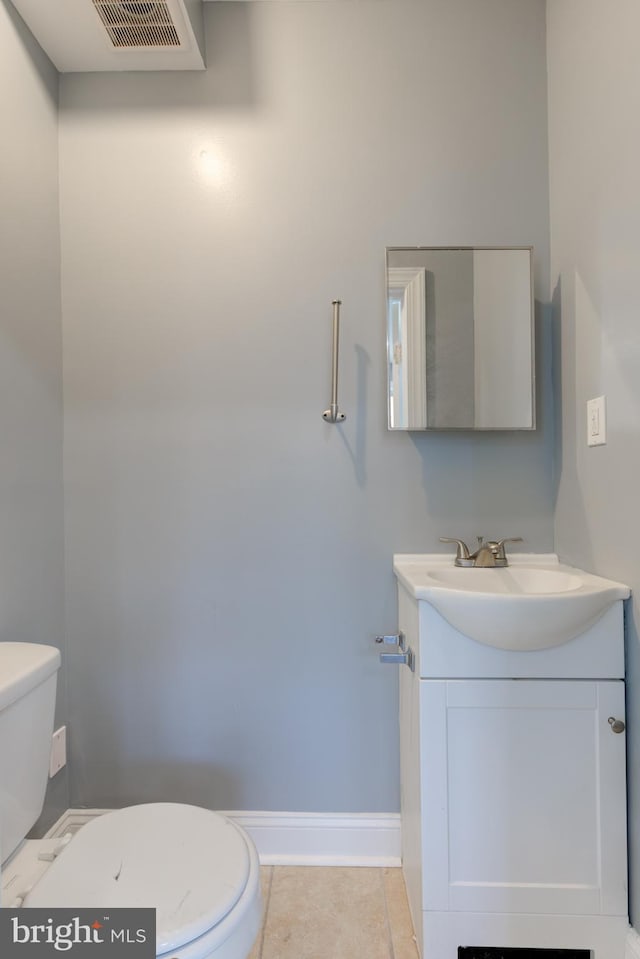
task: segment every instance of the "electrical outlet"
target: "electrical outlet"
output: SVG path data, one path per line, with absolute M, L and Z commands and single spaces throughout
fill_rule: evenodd
M 587 401 L 587 442 L 588 446 L 606 445 L 606 407 L 605 396 L 601 396 Z
M 66 764 L 66 726 L 62 726 L 53 733 L 50 757 L 49 779 L 54 777 Z

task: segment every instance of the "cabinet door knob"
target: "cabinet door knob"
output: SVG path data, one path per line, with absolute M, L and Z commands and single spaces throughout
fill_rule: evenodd
M 611 728 L 614 733 L 622 733 L 625 729 L 625 725 L 624 721 L 615 719 L 616 718 L 612 716 L 608 718 L 608 723 L 610 724 Z

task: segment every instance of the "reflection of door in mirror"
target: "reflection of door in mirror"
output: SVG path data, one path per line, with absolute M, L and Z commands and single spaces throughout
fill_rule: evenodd
M 388 271 L 388 348 L 389 371 L 389 428 L 422 429 L 427 428 L 427 387 L 426 316 L 426 272 L 424 268 L 410 268 L 390 267 Z
M 421 248 L 388 248 L 387 257 L 388 408 L 390 429 L 534 429 L 532 248 Z

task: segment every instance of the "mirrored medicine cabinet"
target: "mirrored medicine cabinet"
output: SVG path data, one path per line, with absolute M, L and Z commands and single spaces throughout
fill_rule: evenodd
M 390 430 L 531 430 L 535 428 L 534 326 L 532 271 L 533 248 L 495 248 L 393 247 L 386 250 L 388 374 L 388 424 Z

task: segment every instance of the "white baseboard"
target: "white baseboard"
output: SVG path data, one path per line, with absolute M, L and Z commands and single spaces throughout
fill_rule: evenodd
M 250 811 L 227 811 L 223 813 L 244 828 L 254 841 L 262 864 L 269 865 L 401 866 L 401 827 L 399 814 L 326 814 Z M 68 809 L 47 834 L 48 839 L 76 831 L 90 819 L 109 810 L 104 809 Z
M 47 839 L 54 838 L 60 838 L 69 832 L 73 833 L 77 832 L 80 828 L 92 819 L 112 810 L 104 808 L 96 809 L 80 808 L 69 808 L 61 816 L 50 828 L 43 838 Z
M 632 926 L 627 935 L 625 951 L 625 959 L 640 959 L 640 936 Z
M 262 863 L 268 865 L 397 866 L 401 865 L 400 814 L 324 814 L 253 812 L 232 812 L 225 813 L 247 831 L 255 843 Z

